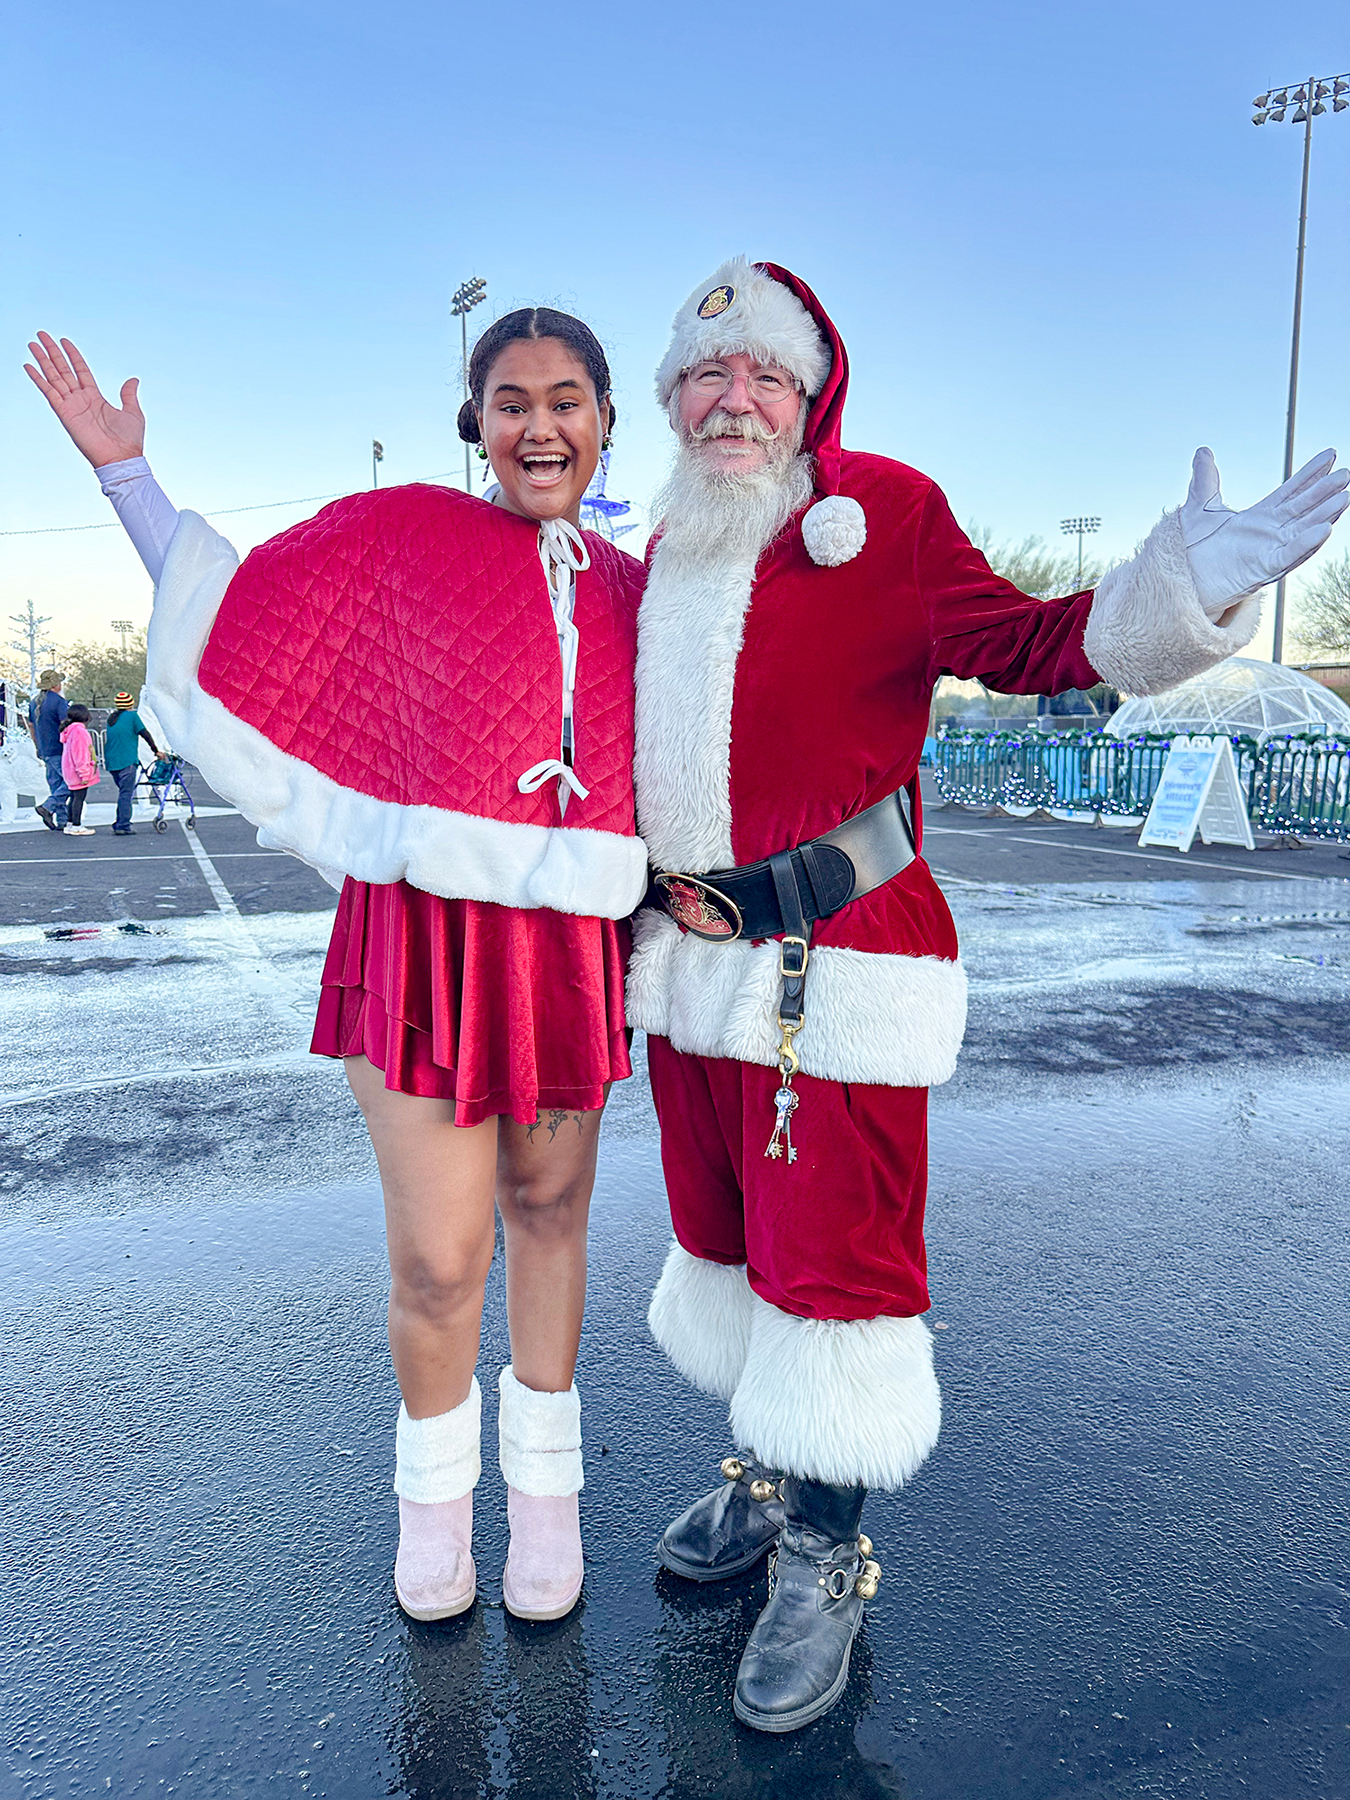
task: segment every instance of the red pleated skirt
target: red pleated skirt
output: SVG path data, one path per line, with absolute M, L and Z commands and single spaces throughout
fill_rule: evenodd
M 331 1058 L 362 1055 L 384 1072 L 386 1088 L 420 1096 L 455 1100 L 455 1124 L 468 1127 L 502 1113 L 528 1125 L 548 1109 L 595 1110 L 603 1105 L 605 1084 L 631 1074 L 622 990 L 631 940 L 628 922 L 434 896 L 402 882 L 374 885 L 347 879 L 343 887 L 322 978 L 321 995 L 311 1049 Z

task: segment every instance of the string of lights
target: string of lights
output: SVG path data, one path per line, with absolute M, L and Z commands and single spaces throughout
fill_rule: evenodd
M 1118 817 L 1143 817 L 1151 805 L 1172 740 L 1171 735 L 1144 733 L 1119 738 L 1101 730 L 1073 730 L 1054 734 L 1015 728 L 979 728 L 945 725 L 936 738 L 933 762 L 936 785 L 945 803 L 981 808 L 1051 808 Z M 1350 739 L 1287 731 L 1262 741 L 1240 734 L 1231 737 L 1252 823 L 1269 832 L 1350 842 Z
M 278 509 L 292 506 L 313 504 L 341 497 L 352 490 L 340 490 L 334 492 L 227 508 L 205 507 L 201 509 L 205 517 L 223 517 L 264 510 Z M 114 519 L 90 524 L 37 528 L 24 528 L 0 531 L 0 537 L 36 535 L 53 535 L 117 529 L 120 523 Z M 410 478 L 414 482 L 430 482 L 453 479 L 454 472 L 444 471 Z

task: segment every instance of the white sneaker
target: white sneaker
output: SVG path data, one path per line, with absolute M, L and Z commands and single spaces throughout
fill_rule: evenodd
M 63 828 L 66 835 L 75 835 L 79 836 L 95 834 L 95 828 L 78 825 L 68 824 Z

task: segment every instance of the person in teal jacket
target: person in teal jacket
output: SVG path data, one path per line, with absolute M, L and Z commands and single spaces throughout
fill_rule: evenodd
M 132 835 L 131 816 L 133 794 L 139 769 L 138 739 L 144 738 L 153 753 L 158 756 L 158 747 L 136 710 L 132 694 L 120 691 L 115 698 L 115 709 L 110 713 L 106 729 L 104 758 L 106 767 L 115 780 L 118 791 L 117 809 L 113 829 L 115 835 Z

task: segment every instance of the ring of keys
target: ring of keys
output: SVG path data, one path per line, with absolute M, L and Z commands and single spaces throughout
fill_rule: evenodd
M 768 1158 L 777 1159 L 783 1157 L 785 1145 L 788 1164 L 796 1161 L 797 1153 L 791 1142 L 791 1118 L 798 1104 L 798 1097 L 791 1087 L 785 1084 L 776 1091 L 774 1098 L 776 1117 L 773 1132 L 765 1153 Z

